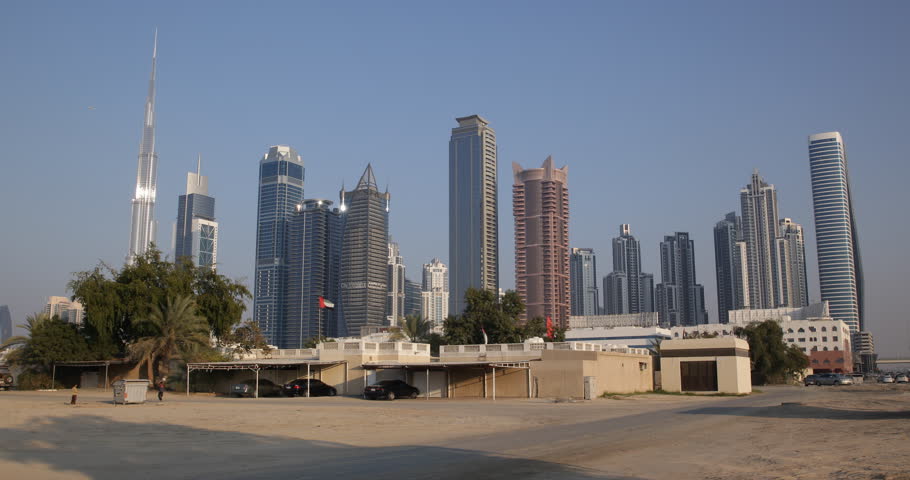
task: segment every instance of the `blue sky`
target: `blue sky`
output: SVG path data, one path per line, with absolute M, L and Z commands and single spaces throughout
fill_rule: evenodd
M 610 240 L 626 222 L 642 242 L 644 269 L 658 276 L 658 241 L 674 231 L 689 231 L 696 244 L 699 281 L 705 285 L 712 319 L 717 319 L 712 226 L 724 213 L 738 209 L 738 193 L 755 167 L 779 189 L 780 212 L 807 227 L 811 298 L 819 299 L 806 136 L 839 129 L 846 139 L 867 279 L 867 324 L 883 357 L 910 353 L 910 326 L 903 301 L 910 261 L 906 252 L 908 195 L 902 193 L 910 170 L 902 144 L 910 105 L 908 2 L 819 2 L 459 2 L 269 3 L 265 7 L 242 2 L 94 2 L 89 4 L 26 2 L 4 5 L 0 19 L 0 189 L 0 303 L 9 304 L 16 324 L 42 307 L 46 296 L 63 294 L 71 273 L 104 261 L 119 266 L 126 253 L 138 147 L 154 29 L 159 28 L 158 150 L 160 159 L 158 193 L 159 242 L 167 247 L 185 177 L 200 152 L 221 225 L 220 272 L 241 280 L 252 278 L 258 161 L 271 144 L 290 144 L 303 155 L 306 168 L 305 196 L 336 199 L 343 182 L 353 185 L 369 161 L 392 195 L 391 232 L 401 246 L 410 277 L 417 280 L 421 263 L 447 255 L 447 142 L 455 117 L 478 113 L 490 120 L 499 141 L 501 274 L 504 287 L 514 286 L 510 162 L 538 167 L 548 155 L 569 168 L 571 246 L 596 248 L 602 276 L 608 273 Z

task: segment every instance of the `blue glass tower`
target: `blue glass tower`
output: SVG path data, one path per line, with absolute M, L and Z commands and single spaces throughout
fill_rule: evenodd
M 828 132 L 809 136 L 809 155 L 816 234 L 821 300 L 829 302 L 830 313 L 833 318 L 844 321 L 853 332 L 864 330 L 863 307 L 863 278 L 858 237 L 848 176 L 847 159 L 844 142 L 839 132 Z
M 215 220 L 215 199 L 208 195 L 207 177 L 201 175 L 201 155 L 198 160 L 196 173 L 188 172 L 187 177 L 187 183 L 186 194 L 179 196 L 175 243 L 175 259 L 188 258 L 197 266 L 208 266 L 214 268 L 216 261 L 218 224 Z
M 291 217 L 296 211 L 296 206 L 303 201 L 304 169 L 302 158 L 289 146 L 272 146 L 260 162 L 258 200 L 256 251 L 254 282 L 253 318 L 270 344 L 278 346 L 284 324 L 287 271 L 288 225 Z
M 309 199 L 299 205 L 289 224 L 288 269 L 285 323 L 278 346 L 282 348 L 301 349 L 308 339 L 316 337 L 334 337 L 339 335 L 339 323 L 342 323 L 340 289 L 340 277 L 343 224 L 343 216 L 338 208 L 333 208 L 331 200 Z M 335 304 L 335 309 L 319 309 L 318 298 L 323 297 Z

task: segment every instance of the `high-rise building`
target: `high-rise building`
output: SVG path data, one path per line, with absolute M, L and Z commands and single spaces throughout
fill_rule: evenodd
M 405 279 L 405 292 L 404 315 L 405 317 L 412 316 L 423 318 L 422 309 L 423 302 L 421 284 L 409 279 Z
M 604 305 L 606 314 L 622 314 L 648 312 L 654 311 L 653 292 L 653 275 L 641 272 L 641 263 L 640 242 L 632 235 L 630 224 L 621 224 L 620 229 L 620 235 L 612 239 L 613 259 L 613 272 L 604 277 Z
M 398 326 L 400 321 L 405 315 L 406 289 L 406 268 L 402 257 L 400 253 L 399 245 L 390 238 L 388 244 L 387 277 L 387 281 L 389 288 L 387 295 L 386 312 L 386 319 L 389 326 Z
M 343 224 L 343 218 L 338 208 L 333 208 L 333 202 L 325 199 L 308 199 L 298 206 L 289 223 L 287 265 L 288 269 L 285 302 L 286 313 L 280 337 L 276 344 L 281 348 L 300 349 L 311 338 L 339 336 L 339 325 L 343 323 L 343 313 L 340 307 L 340 278 Z M 319 297 L 336 304 L 335 309 L 320 308 Z
M 478 114 L 465 117 L 457 118 L 458 126 L 452 129 L 449 145 L 449 214 L 450 312 L 457 315 L 464 311 L 464 295 L 468 288 L 484 289 L 496 293 L 499 287 L 497 183 L 497 150 L 495 134 L 488 121 Z
M 777 193 L 774 185 L 767 184 L 755 169 L 752 175 L 750 183 L 740 191 L 742 215 L 741 221 L 742 229 L 742 237 L 747 249 L 748 280 L 749 288 L 749 302 L 752 308 L 772 308 L 783 305 L 776 295 L 778 289 L 777 280 L 776 242 L 779 223 Z
M 8 305 L 0 305 L 0 344 L 6 342 L 12 335 L 12 323 L 10 311 Z
M 518 163 L 513 163 L 514 182 L 513 189 L 513 211 L 515 222 L 515 252 L 516 290 L 527 307 L 521 318 L 522 322 L 537 317 L 551 318 L 555 325 L 565 329 L 568 321 L 570 304 L 568 229 L 569 217 L 569 197 L 567 183 L 568 167 L 554 168 L 552 157 L 547 157 L 541 168 L 523 169 Z
M 665 236 L 664 241 L 660 243 L 661 279 L 656 292 L 659 315 L 661 322 L 672 327 L 677 326 L 690 326 L 708 323 L 708 318 L 704 303 L 704 291 L 703 286 L 697 283 L 695 265 L 694 243 L 686 232 L 677 232 L 671 236 Z
M 776 294 L 779 299 L 779 306 L 808 306 L 808 281 L 806 273 L 805 250 L 803 231 L 802 227 L 788 218 L 780 219 L 779 228 L 779 236 L 776 240 L 778 290 Z
M 445 320 L 449 313 L 449 289 L 448 268 L 440 259 L 435 258 L 429 263 L 423 265 L 422 291 L 422 317 L 429 321 L 435 326 L 441 326 Z
M 600 314 L 600 303 L 597 283 L 596 256 L 593 249 L 587 248 L 572 248 L 570 256 L 570 276 L 571 316 L 591 316 Z
M 821 294 L 821 299 L 829 302 L 832 317 L 844 321 L 853 332 L 865 330 L 863 311 L 864 303 L 864 287 L 858 235 L 848 173 L 847 156 L 843 139 L 839 132 L 828 132 L 809 136 L 809 154 Z
M 272 146 L 260 161 L 259 174 L 256 250 L 254 286 L 253 320 L 257 322 L 264 336 L 271 345 L 278 345 L 284 328 L 287 270 L 288 238 L 288 225 L 303 197 L 304 183 L 304 166 L 301 156 L 290 146 Z
M 73 324 L 80 325 L 84 322 L 85 316 L 84 307 L 79 301 L 71 300 L 67 297 L 59 296 L 49 296 L 43 312 L 50 317 L 57 317 L 62 320 Z
M 215 199 L 208 195 L 208 178 L 201 175 L 201 154 L 197 161 L 197 172 L 187 172 L 186 194 L 179 196 L 175 241 L 175 259 L 187 257 L 197 266 L 208 266 L 215 269 L 217 254 L 218 224 L 215 220 Z
M 369 164 L 353 191 L 340 191 L 340 209 L 345 217 L 345 229 L 342 248 L 341 291 L 342 307 L 347 334 L 357 334 L 361 327 L 388 325 L 386 318 L 386 306 L 389 288 L 388 283 L 388 218 L 391 195 L 379 191 L 372 168 Z
M 155 240 L 156 228 L 154 217 L 154 210 L 156 195 L 158 157 L 155 148 L 155 91 L 157 52 L 157 30 L 156 30 L 153 50 L 152 65 L 148 91 L 145 107 L 145 112 L 139 152 L 135 192 L 131 204 L 131 226 L 129 251 L 127 257 L 127 262 L 132 264 L 136 256 L 144 254 Z
M 733 212 L 729 212 L 714 228 L 715 263 L 716 267 L 717 285 L 718 317 L 719 323 L 728 323 L 728 311 L 737 310 L 749 308 L 748 281 L 747 251 L 745 243 L 742 239 L 742 228 L 741 219 Z

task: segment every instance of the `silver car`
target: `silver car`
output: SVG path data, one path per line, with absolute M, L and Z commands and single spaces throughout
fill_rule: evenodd
M 899 374 L 895 379 L 896 383 L 910 383 L 910 377 L 904 374 Z
M 825 373 L 817 376 L 817 385 L 852 385 L 853 381 L 851 377 L 846 375 L 835 373 Z
M 880 380 L 881 383 L 894 383 L 894 378 L 890 374 L 886 374 L 881 377 Z

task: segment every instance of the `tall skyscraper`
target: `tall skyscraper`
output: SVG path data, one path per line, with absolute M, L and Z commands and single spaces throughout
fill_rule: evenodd
M 309 338 L 339 336 L 339 326 L 343 321 L 343 313 L 340 307 L 340 278 L 343 224 L 342 215 L 338 208 L 333 208 L 333 201 L 321 199 L 308 199 L 295 207 L 296 211 L 289 223 L 287 266 L 287 292 L 285 302 L 286 314 L 279 341 L 275 343 L 281 348 L 301 349 Z M 337 305 L 334 309 L 319 309 L 319 296 Z
M 409 279 L 405 279 L 405 291 L 404 316 L 417 316 L 423 319 L 422 308 L 423 302 L 421 284 Z
M 845 322 L 853 332 L 864 330 L 864 287 L 858 235 L 848 173 L 847 156 L 843 139 L 839 132 L 828 132 L 809 136 L 809 154 L 821 294 L 821 300 L 829 302 L 832 317 Z
M 288 236 L 288 223 L 303 199 L 304 179 L 304 167 L 302 159 L 292 147 L 283 146 L 272 146 L 259 163 L 259 177 L 256 250 L 253 316 L 268 342 L 273 345 L 279 345 L 284 326 L 287 272 Z
M 154 217 L 154 209 L 156 197 L 157 171 L 157 164 L 158 158 L 155 148 L 155 91 L 157 52 L 157 31 L 156 29 L 153 51 L 152 64 L 141 139 L 138 160 L 136 184 L 134 196 L 131 202 L 131 222 L 130 245 L 127 257 L 127 263 L 132 264 L 136 256 L 144 254 L 155 240 L 156 228 Z
M 591 316 L 600 314 L 599 290 L 597 286 L 596 257 L 593 249 L 587 248 L 572 248 L 570 256 L 570 284 L 571 306 L 571 316 Z
M 8 305 L 0 305 L 0 343 L 3 343 L 12 336 L 12 323 L 10 311 Z
M 740 191 L 742 214 L 742 237 L 746 245 L 747 255 L 749 294 L 751 308 L 765 309 L 783 306 L 776 294 L 778 290 L 777 280 L 776 241 L 778 237 L 778 210 L 777 193 L 774 186 L 766 183 L 756 169 L 752 175 L 750 183 Z
M 405 316 L 406 286 L 406 268 L 398 244 L 389 238 L 388 249 L 388 283 L 389 287 L 386 308 L 386 316 L 388 325 L 395 326 L 399 325 L 399 321 Z
M 452 130 L 449 146 L 449 252 L 451 293 L 449 311 L 457 316 L 464 311 L 464 296 L 467 288 L 477 288 L 497 293 L 499 288 L 497 181 L 497 150 L 495 134 L 488 121 L 479 115 L 457 118 L 458 126 Z
M 175 242 L 175 260 L 187 256 L 196 266 L 209 266 L 215 269 L 217 253 L 218 224 L 215 220 L 215 199 L 208 195 L 208 178 L 201 175 L 201 154 L 197 161 L 197 173 L 187 172 L 186 194 L 179 196 Z
M 664 241 L 660 243 L 661 277 L 662 282 L 657 286 L 657 300 L 661 323 L 671 326 L 691 326 L 709 323 L 704 304 L 704 290 L 702 285 L 697 284 L 695 266 L 694 243 L 686 232 L 677 232 L 671 236 L 665 236 Z
M 536 317 L 551 318 L 555 325 L 564 328 L 568 325 L 570 304 L 568 228 L 569 220 L 569 197 L 567 185 L 568 167 L 554 168 L 552 157 L 547 157 L 541 168 L 523 169 L 518 163 L 513 163 L 514 182 L 513 189 L 513 211 L 515 222 L 515 253 L 516 289 L 527 308 L 520 320 L 525 321 Z
M 604 278 L 604 306 L 607 314 L 620 314 L 637 313 L 654 311 L 653 298 L 653 275 L 641 272 L 641 263 L 640 242 L 632 235 L 630 224 L 621 224 L 620 229 L 620 235 L 612 240 L 613 256 L 613 271 Z
M 776 241 L 777 257 L 778 290 L 777 295 L 780 299 L 781 306 L 799 307 L 808 305 L 808 282 L 806 273 L 805 250 L 803 231 L 802 226 L 785 217 L 779 224 L 779 236 Z
M 717 294 L 719 323 L 728 323 L 728 311 L 737 310 L 749 308 L 749 285 L 746 244 L 742 240 L 742 228 L 741 219 L 733 212 L 729 212 L 714 228 L 715 261 L 717 281 Z
M 436 326 L 441 326 L 449 314 L 449 288 L 448 267 L 437 258 L 435 258 L 429 263 L 423 265 L 422 288 L 422 316 Z
M 390 202 L 390 193 L 379 193 L 372 167 L 368 165 L 354 190 L 348 192 L 342 189 L 340 193 L 340 209 L 345 217 L 345 229 L 342 252 L 341 287 L 342 306 L 347 335 L 359 335 L 360 327 L 388 325 L 386 318 L 386 304 L 388 296 L 388 259 L 389 255 L 388 236 L 388 218 Z

